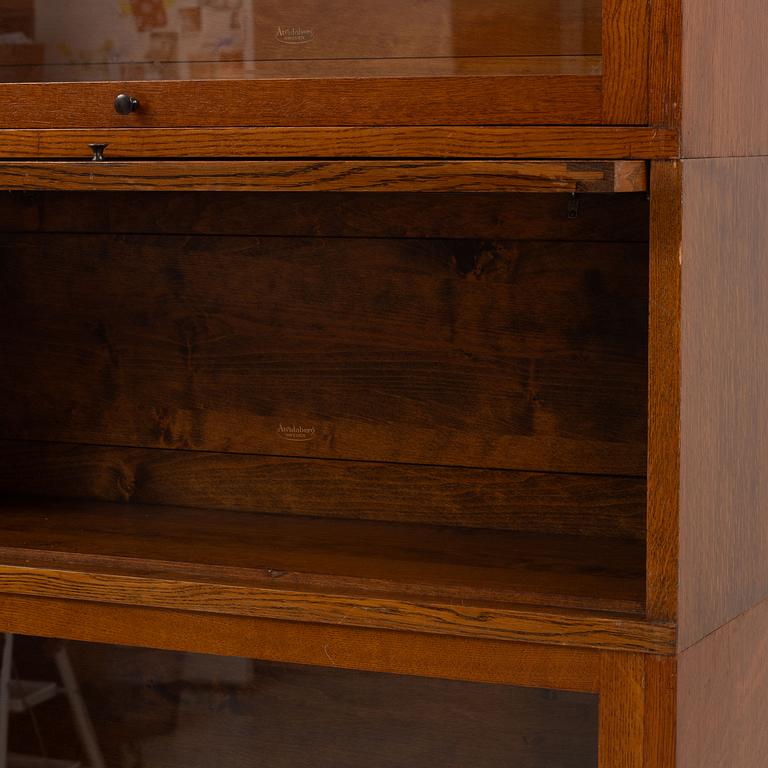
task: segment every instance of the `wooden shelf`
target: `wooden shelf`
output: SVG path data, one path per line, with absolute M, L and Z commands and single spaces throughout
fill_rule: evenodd
M 170 507 L 72 502 L 40 503 L 20 502 L 4 505 L 0 530 L 0 592 L 230 614 L 301 620 L 529 640 L 546 635 L 546 642 L 575 642 L 658 650 L 671 640 L 669 627 L 648 625 L 640 617 L 644 610 L 644 544 L 617 540 L 430 526 L 240 513 Z
M 278 515 L 259 515 L 187 508 L 99 503 L 57 502 L 53 504 L 23 504 L 4 506 L 0 526 L 0 550 L 4 557 L 32 557 L 42 566 L 65 566 L 71 562 L 91 563 L 97 570 L 161 574 L 180 579 L 196 576 L 201 565 L 209 575 L 227 582 L 262 587 L 275 586 L 373 594 L 394 593 L 422 598 L 451 598 L 639 613 L 643 610 L 644 547 L 639 542 L 569 536 L 547 536 L 506 531 Z
M 639 160 L 590 161 L 450 160 L 287 160 L 107 161 L 10 161 L 0 163 L 0 186 L 10 190 L 201 191 L 298 192 L 446 192 L 621 193 L 647 191 L 647 163 Z

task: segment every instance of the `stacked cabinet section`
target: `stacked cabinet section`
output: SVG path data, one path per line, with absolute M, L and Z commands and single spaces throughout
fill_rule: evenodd
M 14 103 L 0 107 L 0 128 L 127 127 L 418 125 L 517 124 L 532 125 L 647 125 L 647 88 L 648 6 L 641 0 L 419 0 L 290 0 L 185 0 L 179 3 L 78 0 L 64 4 L 26 0 L 0 2 L 0 91 Z M 133 109 L 126 100 L 119 115 L 111 105 L 121 91 L 137 100 Z
M 192 610 L 355 624 L 522 638 L 519 611 L 554 611 L 628 628 L 645 613 L 648 202 L 645 195 L 483 194 L 226 194 L 47 193 L 4 200 L 0 302 L 0 487 L 6 500 L 0 521 L 1 576 L 17 593 L 174 608 L 181 588 Z

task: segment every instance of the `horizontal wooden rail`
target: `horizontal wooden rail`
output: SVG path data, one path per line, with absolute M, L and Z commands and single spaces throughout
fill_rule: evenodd
M 70 161 L 0 162 L 0 187 L 12 190 L 124 190 L 147 191 L 274 191 L 437 192 L 528 192 L 593 193 L 644 192 L 647 188 L 646 164 L 642 161 L 513 161 L 509 160 L 379 161 L 368 160 L 310 161 L 267 160 L 259 161 L 230 160 L 226 161 Z
M 39 159 L 90 158 L 88 143 L 102 142 L 109 145 L 108 154 L 116 159 L 181 158 L 349 158 L 431 158 L 556 159 L 560 158 L 635 159 L 660 159 L 677 157 L 679 150 L 677 132 L 670 129 L 616 126 L 406 126 L 370 127 L 343 126 L 339 127 L 266 127 L 214 128 L 12 129 L 0 130 L 0 156 L 17 159 Z
M 86 642 L 126 645 L 195 653 L 214 654 L 288 663 L 485 683 L 597 693 L 601 690 L 606 660 L 625 653 L 548 644 L 512 642 L 373 628 L 246 617 L 71 600 L 0 594 L 0 631 Z
M 316 623 L 442 634 L 463 637 L 550 644 L 661 654 L 673 652 L 676 630 L 669 624 L 648 622 L 641 618 L 617 614 L 521 606 L 461 605 L 435 601 L 414 601 L 382 597 L 365 598 L 346 595 L 259 588 L 233 584 L 130 575 L 126 573 L 106 573 L 76 565 L 65 568 L 39 568 L 17 564 L 3 564 L 0 568 L 0 593 L 160 609 L 171 609 L 217 615 L 268 618 Z

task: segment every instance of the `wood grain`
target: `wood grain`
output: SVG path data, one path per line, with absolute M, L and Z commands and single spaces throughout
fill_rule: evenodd
M 338 462 L 170 450 L 150 450 L 0 441 L 0 492 L 12 496 L 82 499 L 127 503 L 171 505 L 237 511 L 432 524 L 645 540 L 645 481 L 638 478 L 510 472 L 354 462 Z
M 95 128 L 154 127 L 325 126 L 512 124 L 599 125 L 602 121 L 602 77 L 598 75 L 530 75 L 482 77 L 484 76 L 385 78 L 380 77 L 274 80 L 128 81 L 73 83 L 0 83 L 0 128 Z M 112 104 L 117 93 L 130 93 L 141 102 L 141 110 L 128 117 L 116 114 Z
M 598 768 L 644 768 L 644 742 L 645 662 L 641 654 L 613 653 L 603 655 L 601 659 L 601 684 Z
M 610 124 L 643 124 L 648 122 L 649 10 L 649 4 L 644 0 L 603 0 L 602 48 L 603 60 L 603 122 Z
M 665 657 L 645 655 L 645 701 L 644 726 L 644 745 L 645 757 L 644 768 L 669 768 L 676 765 L 677 743 L 677 659 L 673 657 Z
M 652 170 L 652 195 L 650 267 L 648 481 L 647 611 L 649 617 L 673 621 L 677 615 L 680 482 L 680 465 L 681 349 L 680 344 L 682 247 L 682 167 L 679 162 L 655 163 Z
M 30 235 L 4 238 L 2 264 L 0 419 L 6 437 L 83 443 L 478 467 L 644 476 L 646 460 L 647 257 L 645 245 L 399 240 Z
M 685 161 L 683 165 L 682 328 L 682 377 L 680 503 L 680 595 L 679 599 L 680 649 L 686 648 L 768 596 L 768 433 L 765 428 L 768 419 L 768 254 L 767 246 L 768 158 Z
M 22 565 L 0 566 L 0 590 L 10 594 L 67 599 L 74 603 L 91 602 L 197 612 L 205 614 L 275 618 L 282 620 L 345 625 L 466 637 L 655 653 L 668 653 L 674 648 L 675 631 L 673 626 L 618 614 L 548 609 L 463 605 L 421 601 L 417 603 L 380 597 L 370 599 L 313 593 L 309 601 L 307 593 L 273 589 L 265 590 L 227 585 L 120 575 L 108 576 L 69 565 L 66 570 L 38 568 Z
M 476 158 L 567 159 L 575 157 L 586 159 L 661 159 L 678 156 L 677 131 L 667 129 L 615 126 L 438 126 L 276 127 L 143 129 L 139 131 L 131 128 L 40 130 L 0 129 L 0 157 L 21 159 L 90 158 L 92 153 L 87 144 L 99 142 L 109 144 L 107 156 L 113 159 L 238 157 L 242 158 L 299 157 L 337 158 L 342 157 Z
M 682 117 L 681 151 L 684 158 L 763 155 L 768 154 L 768 122 L 765 118 L 765 105 L 768 100 L 768 59 L 765 55 L 765 40 L 768 35 L 768 10 L 763 0 L 735 0 L 726 4 L 713 0 L 683 0 L 683 30 L 682 75 L 684 99 L 684 111 Z
M 189 193 L 69 192 L 8 193 L 0 206 L 0 231 L 147 233 L 189 235 L 201 234 L 306 237 L 382 237 L 581 242 L 648 242 L 649 204 L 643 195 L 594 194 L 578 196 L 578 217 L 569 217 L 569 195 L 481 193 L 422 194 L 418 193 L 290 193 L 227 193 L 205 194 Z
M 525 0 L 488 0 L 481 8 L 472 0 L 456 0 L 450 4 L 450 22 L 454 33 L 451 50 L 454 55 L 463 56 L 516 51 L 539 55 L 544 52 L 554 55 L 569 54 L 599 54 L 601 50 L 601 1 L 585 0 L 578 7 L 565 5 L 554 0 L 546 0 L 533 4 Z M 431 30 L 435 15 L 433 11 L 425 28 Z
M 682 12 L 683 0 L 651 0 L 650 50 L 654 53 L 649 58 L 649 123 L 654 126 L 665 126 L 677 132 L 681 124 L 682 110 Z M 679 149 L 672 157 L 679 157 Z
M 34 162 L 12 161 L 0 162 L 0 186 L 12 190 L 89 190 L 291 192 L 538 192 L 641 192 L 647 189 L 645 164 L 641 161 L 568 162 L 496 160 L 421 160 L 403 161 L 344 160 L 166 161 L 42 161 Z
M 768 602 L 764 601 L 707 637 L 680 655 L 678 663 L 678 768 L 760 768 L 768 763 L 768 695 Z
M 66 639 L 211 654 L 395 674 L 597 693 L 600 685 L 600 656 L 597 650 L 564 646 L 500 641 L 415 632 L 396 632 L 351 626 L 251 618 L 109 604 L 0 594 L 0 626 L 3 631 Z
M 27 500 L 3 505 L 0 547 L 5 565 L 36 564 L 40 569 L 64 570 L 75 565 L 108 578 L 118 573 L 137 578 L 221 583 L 246 595 L 250 588 L 356 595 L 366 598 L 396 594 L 418 600 L 447 599 L 569 607 L 642 614 L 644 590 L 644 546 L 629 541 L 352 520 L 340 520 L 147 505 L 125 505 L 94 502 L 32 502 Z

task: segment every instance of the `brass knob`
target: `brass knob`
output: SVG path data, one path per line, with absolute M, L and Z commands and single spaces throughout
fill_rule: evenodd
M 119 94 L 116 98 L 114 104 L 116 112 L 121 115 L 129 115 L 139 109 L 140 105 L 139 100 L 127 94 Z

